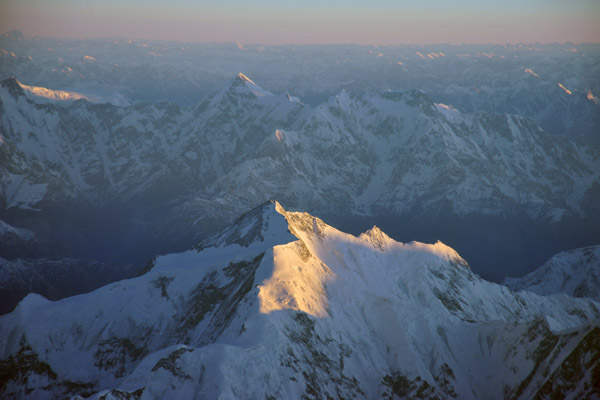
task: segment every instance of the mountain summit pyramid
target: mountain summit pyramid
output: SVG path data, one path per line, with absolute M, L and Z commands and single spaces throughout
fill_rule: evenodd
M 599 369 L 600 305 L 592 300 L 511 292 L 508 288 L 487 282 L 474 274 L 457 252 L 440 242 L 433 244 L 396 242 L 376 227 L 357 237 L 339 231 L 307 213 L 286 211 L 278 202 L 267 202 L 242 216 L 223 231 L 189 251 L 157 257 L 150 271 L 140 277 L 111 284 L 90 293 L 54 302 L 34 294 L 27 295 L 14 312 L 0 318 L 1 396 L 26 398 L 59 397 L 78 394 L 95 398 L 192 398 L 252 399 L 261 398 L 432 398 L 490 399 L 543 397 L 545 393 L 563 393 L 568 399 L 600 394 L 591 377 Z

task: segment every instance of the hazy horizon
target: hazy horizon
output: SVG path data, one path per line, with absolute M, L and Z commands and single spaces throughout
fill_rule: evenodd
M 271 44 L 260 42 L 254 42 L 227 40 L 198 40 L 166 39 L 146 37 L 125 36 L 121 35 L 109 36 L 92 36 L 88 37 L 45 35 L 35 35 L 17 28 L 0 32 L 0 35 L 8 35 L 9 33 L 17 31 L 22 33 L 25 38 L 51 39 L 62 40 L 71 40 L 75 41 L 82 40 L 130 40 L 136 42 L 148 41 L 153 42 L 167 42 L 195 44 L 233 44 L 231 45 L 241 44 L 244 46 L 269 46 L 273 47 L 284 46 L 347 46 L 400 47 L 406 46 L 411 47 L 442 46 L 507 46 L 530 45 L 564 45 L 568 44 L 577 45 L 600 45 L 600 40 L 596 41 L 583 41 L 577 42 L 568 40 L 562 41 L 534 42 L 528 41 L 499 43 L 489 42 L 463 42 L 459 43 L 445 42 L 417 43 L 405 42 L 391 43 L 387 44 L 373 43 L 344 42 L 320 43 L 301 43 L 287 42 Z
M 269 45 L 300 44 L 414 45 L 459 44 L 574 43 L 600 43 L 600 3 L 589 0 L 578 0 L 569 2 L 533 0 L 525 4 L 513 0 L 499 4 L 484 4 L 470 0 L 449 4 L 441 0 L 431 0 L 418 3 L 378 0 L 365 5 L 358 1 L 320 3 L 313 1 L 296 4 L 263 0 L 248 5 L 238 0 L 228 0 L 216 4 L 204 1 L 177 0 L 168 4 L 152 0 L 144 2 L 137 0 L 113 1 L 91 1 L 81 4 L 72 0 L 58 0 L 50 3 L 39 0 L 7 0 L 0 2 L 0 31 L 19 30 L 31 36 L 81 39 L 121 37 L 144 40 L 166 40 L 208 43 L 234 42 Z

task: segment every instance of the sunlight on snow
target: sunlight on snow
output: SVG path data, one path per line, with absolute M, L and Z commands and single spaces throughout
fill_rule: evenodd
M 572 93 L 570 90 L 568 90 L 565 86 L 560 83 L 558 83 L 558 86 L 562 89 L 569 95 L 573 94 Z
M 530 74 L 536 77 L 539 77 L 537 73 L 535 73 L 532 69 L 528 68 L 527 68 L 523 71 Z
M 53 90 L 42 87 L 32 86 L 26 85 L 19 83 L 22 89 L 34 95 L 42 97 L 49 99 L 62 100 L 70 100 L 87 99 L 87 97 L 79 93 L 74 92 L 70 92 L 58 90 Z
M 320 318 L 328 317 L 328 302 L 325 290 L 325 283 L 334 276 L 332 271 L 317 259 L 312 257 L 305 261 L 301 258 L 305 246 L 301 240 L 284 245 L 280 245 L 273 248 L 273 273 L 271 277 L 263 281 L 259 288 L 260 313 L 268 314 L 274 311 L 289 309 L 301 311 Z
M 291 212 L 287 212 L 277 204 L 277 211 L 283 214 L 289 224 L 290 232 L 300 240 L 273 247 L 273 272 L 258 285 L 259 293 L 260 312 L 264 314 L 282 310 L 298 310 L 322 319 L 330 317 L 328 296 L 326 291 L 327 286 L 340 278 L 346 282 L 350 270 L 345 255 L 353 254 L 354 263 L 357 254 L 370 254 L 374 251 L 381 252 L 380 257 L 387 260 L 409 260 L 402 257 L 414 257 L 415 252 L 425 255 L 433 255 L 440 259 L 451 261 L 463 260 L 455 250 L 439 241 L 434 244 L 415 242 L 406 244 L 395 241 L 375 226 L 358 237 L 344 233 L 307 214 Z
M 591 101 L 597 105 L 598 106 L 600 106 L 600 98 L 599 98 L 596 96 L 590 91 L 588 91 L 587 95 L 587 99 Z

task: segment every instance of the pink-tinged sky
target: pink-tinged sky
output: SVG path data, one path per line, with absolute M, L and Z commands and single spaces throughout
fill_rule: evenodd
M 273 44 L 296 43 L 422 44 L 439 43 L 493 43 L 540 42 L 600 42 L 600 0 L 505 0 L 501 1 L 469 0 L 425 0 L 417 1 L 395 0 L 347 1 L 335 0 L 287 0 L 224 0 L 218 1 L 166 0 L 0 0 L 0 33 L 16 28 L 30 35 L 80 38 L 121 36 L 132 38 L 163 39 L 206 42 L 210 41 Z

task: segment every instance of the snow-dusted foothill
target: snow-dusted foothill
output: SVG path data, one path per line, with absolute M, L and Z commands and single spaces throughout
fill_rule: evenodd
M 233 225 L 188 251 L 159 257 L 143 276 L 107 285 L 90 293 L 52 302 L 33 294 L 26 297 L 13 313 L 0 317 L 0 364 L 2 397 L 37 398 L 76 396 L 99 398 L 211 398 L 232 399 L 361 398 L 527 399 L 552 395 L 570 399 L 599 397 L 600 305 L 592 300 L 511 292 L 508 288 L 480 279 L 456 251 L 442 243 L 396 242 L 375 226 L 358 237 L 341 232 L 307 213 L 286 211 L 277 202 L 268 202 L 239 218 Z

